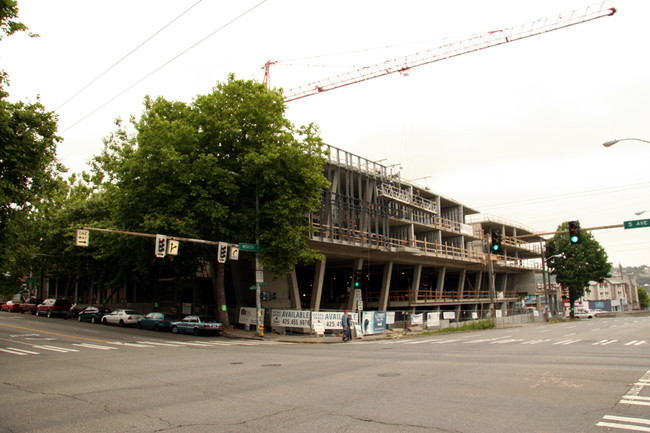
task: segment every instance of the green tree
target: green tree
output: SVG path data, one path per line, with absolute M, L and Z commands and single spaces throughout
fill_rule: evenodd
M 545 255 L 550 273 L 556 276 L 557 283 L 561 284 L 564 290 L 568 290 L 572 317 L 575 302 L 583 297 L 590 281 L 603 282 L 609 276 L 612 266 L 608 261 L 606 252 L 592 234 L 582 230 L 580 243 L 574 245 L 570 241 L 568 231 L 568 222 L 563 222 L 557 229 L 558 233 L 546 243 Z
M 42 255 L 34 241 L 40 239 L 39 228 L 54 197 L 63 185 L 60 173 L 65 170 L 56 157 L 56 147 L 60 139 L 56 134 L 57 128 L 57 118 L 55 114 L 46 110 L 40 102 L 9 102 L 8 77 L 6 71 L 0 71 L 0 287 L 4 294 L 16 292 L 22 278 L 33 268 L 36 258 Z M 16 20 L 18 13 L 17 2 L 10 0 L 0 0 L 0 40 L 19 31 L 27 31 L 27 26 Z
M 639 286 L 636 287 L 637 291 L 641 310 L 642 309 L 647 309 L 650 305 L 650 299 L 646 290 Z
M 257 236 L 262 246 L 261 259 L 266 269 L 281 275 L 288 273 L 296 263 L 312 261 L 320 256 L 307 245 L 308 222 L 305 216 L 319 206 L 322 189 L 328 185 L 322 171 L 324 163 L 318 131 L 313 125 L 297 128 L 285 118 L 283 97 L 279 92 L 266 89 L 261 83 L 237 80 L 231 75 L 226 83 L 218 83 L 211 93 L 198 96 L 191 104 L 145 97 L 143 113 L 139 120 L 131 119 L 136 133 L 130 135 L 120 123 L 116 132 L 106 139 L 104 152 L 94 159 L 94 173 L 101 178 L 101 192 L 112 205 L 112 224 L 118 229 L 149 233 L 164 233 L 170 235 L 211 241 L 254 242 Z M 181 253 L 173 263 L 179 273 L 194 272 L 198 263 L 206 263 L 211 267 L 216 301 L 219 306 L 226 305 L 224 285 L 224 265 L 216 262 L 216 248 L 183 244 Z M 152 261 L 152 251 L 150 246 L 132 262 L 143 268 Z M 220 320 L 228 327 L 228 315 L 219 308 Z

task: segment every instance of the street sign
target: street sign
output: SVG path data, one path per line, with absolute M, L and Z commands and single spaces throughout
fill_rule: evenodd
M 75 245 L 77 246 L 81 246 L 88 247 L 89 241 L 89 231 L 87 230 L 78 229 L 76 232 Z
M 239 256 L 239 247 L 236 247 L 232 245 L 230 247 L 230 252 L 229 259 L 232 260 L 238 260 Z
M 264 271 L 256 271 L 256 283 L 262 283 L 264 280 Z
M 650 227 L 650 219 L 644 219 L 642 220 L 625 221 L 624 224 L 624 228 L 626 229 L 639 228 L 646 227 Z
M 259 244 L 243 243 L 239 243 L 239 249 L 242 251 L 254 252 L 258 252 L 261 250 L 261 246 Z
M 178 254 L 179 248 L 179 241 L 175 240 L 168 240 L 167 251 L 167 255 L 172 255 L 174 256 Z

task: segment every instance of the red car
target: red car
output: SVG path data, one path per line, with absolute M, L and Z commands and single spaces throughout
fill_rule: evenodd
M 20 303 L 15 301 L 8 301 L 1 306 L 2 311 L 16 312 L 20 312 Z
M 60 316 L 66 318 L 70 316 L 71 301 L 66 299 L 58 299 L 50 298 L 47 299 L 37 306 L 36 313 L 37 316 L 46 315 L 48 318 L 56 316 Z

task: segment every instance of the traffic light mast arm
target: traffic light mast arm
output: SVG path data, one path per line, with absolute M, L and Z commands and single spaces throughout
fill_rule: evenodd
M 135 236 L 156 238 L 157 234 L 153 234 L 134 232 L 124 231 L 120 230 L 85 227 L 81 227 L 82 230 L 86 230 L 103 232 L 119 234 Z M 185 242 L 198 243 L 208 245 L 219 245 L 219 241 L 213 241 L 198 239 L 186 238 L 174 236 L 167 236 L 167 239 L 172 240 L 176 240 Z
M 608 6 L 606 1 L 597 6 L 591 6 L 581 9 L 514 27 L 490 32 L 428 50 L 419 52 L 396 59 L 365 67 L 332 77 L 287 90 L 284 94 L 284 101 L 288 102 L 323 92 L 398 72 L 404 72 L 416 67 L 519 40 L 616 14 L 616 9 Z M 269 61 L 265 66 L 265 82 L 269 85 L 269 66 L 278 62 Z
M 568 229 L 563 230 L 546 232 L 539 232 L 531 234 L 523 235 L 512 236 L 512 238 L 518 238 L 535 237 L 558 234 L 563 233 L 569 233 Z M 624 224 L 613 224 L 615 225 L 595 226 L 596 227 L 581 228 L 581 230 L 586 231 L 590 231 L 606 229 L 620 228 L 624 228 Z

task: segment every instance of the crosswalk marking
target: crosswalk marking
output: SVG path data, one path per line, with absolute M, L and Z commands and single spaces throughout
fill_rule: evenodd
M 87 343 L 73 343 L 73 345 L 80 347 L 101 350 L 118 350 L 118 348 L 116 347 L 112 347 L 99 345 Z
M 625 344 L 627 346 L 633 345 L 635 346 L 639 346 L 644 344 L 647 342 L 644 340 L 633 340 Z
M 146 345 L 162 346 L 173 347 L 182 347 L 182 345 L 177 343 L 158 342 L 146 341 L 139 341 L 138 343 Z
M 650 432 L 650 427 L 643 427 L 650 424 L 650 420 L 646 419 L 606 415 L 602 418 L 607 421 L 602 421 L 596 424 L 597 426 L 627 430 L 637 431 L 642 432 Z M 608 421 L 617 421 L 615 422 L 606 422 Z
M 77 349 L 65 348 L 55 346 L 45 345 L 34 345 L 33 347 L 37 349 L 40 349 L 52 351 L 63 353 L 70 352 L 78 352 L 78 350 Z
M 604 339 L 595 343 L 592 343 L 592 345 L 599 345 L 603 346 L 611 344 L 616 342 L 619 341 L 615 339 L 613 340 Z
M 23 356 L 31 354 L 39 354 L 39 352 L 34 352 L 22 349 L 15 348 L 11 347 L 6 347 L 8 348 L 4 348 L 0 349 L 0 350 L 4 352 L 21 356 Z
M 568 340 L 563 340 L 558 342 L 552 343 L 555 345 L 568 345 L 576 343 L 582 341 L 581 339 L 570 339 Z

